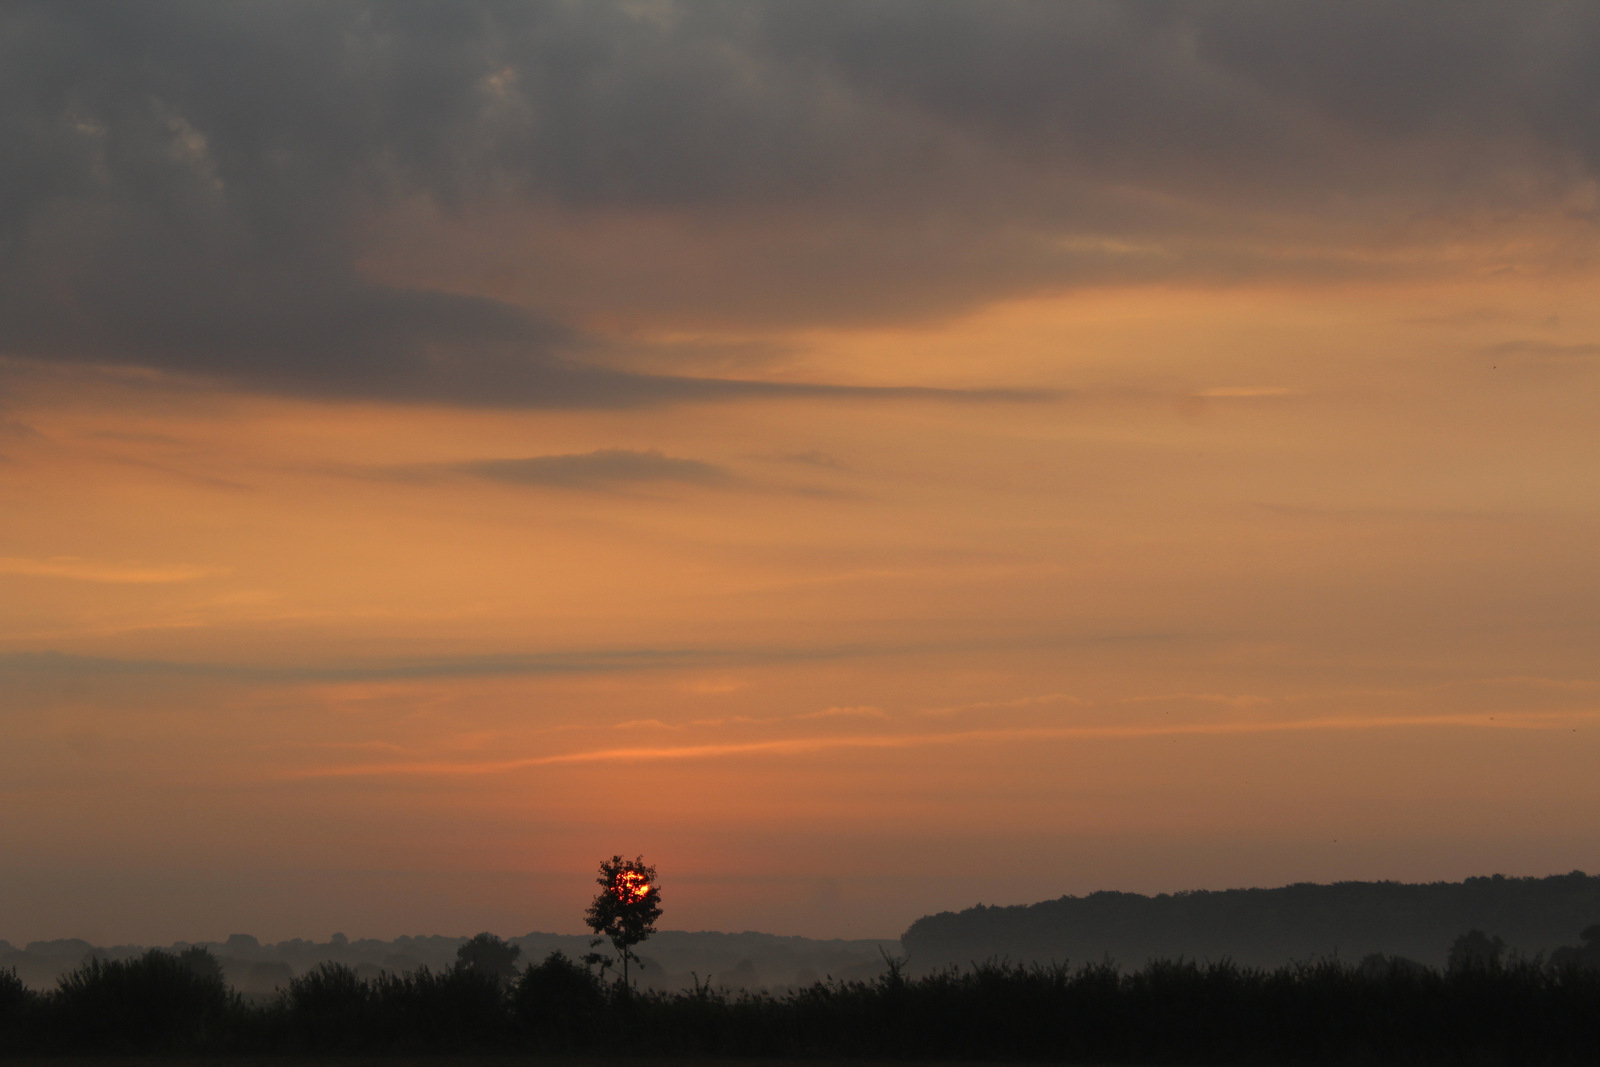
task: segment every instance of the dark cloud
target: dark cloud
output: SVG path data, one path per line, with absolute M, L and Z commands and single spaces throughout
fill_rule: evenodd
M 577 407 L 785 391 L 785 387 L 680 377 L 659 352 L 649 374 L 616 370 L 630 342 L 593 324 L 812 325 L 947 315 L 986 300 L 1064 285 L 1291 276 L 1309 279 L 1422 269 L 1430 242 L 1565 209 L 1573 241 L 1594 238 L 1581 201 L 1600 170 L 1600 12 L 1590 4 L 835 2 L 606 4 L 450 2 L 8 4 L 0 15 L 0 354 L 37 360 L 132 364 L 257 389 L 339 396 Z
M 727 469 L 701 461 L 667 456 L 658 450 L 603 449 L 585 453 L 549 455 L 522 458 L 481 460 L 450 465 L 451 471 L 509 484 L 585 489 L 624 484 L 659 482 L 711 485 L 729 482 L 731 476 Z

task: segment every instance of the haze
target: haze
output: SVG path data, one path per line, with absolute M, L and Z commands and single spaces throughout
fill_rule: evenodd
M 112 942 L 579 930 L 599 859 L 641 853 L 660 868 L 668 928 L 892 938 L 923 913 L 1111 888 L 1143 892 L 1351 879 L 1540 875 L 1600 865 L 1600 463 L 1600 196 L 1600 11 L 1590 4 L 253 3 L 8 4 L 0 22 L 0 881 L 5 938 Z

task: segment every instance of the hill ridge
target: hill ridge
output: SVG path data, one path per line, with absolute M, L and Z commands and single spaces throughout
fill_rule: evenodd
M 1334 957 L 1355 961 L 1371 953 L 1405 956 L 1435 966 L 1442 964 L 1452 939 L 1472 928 L 1503 938 L 1511 949 L 1530 957 L 1576 941 L 1581 929 L 1600 920 L 1600 877 L 1574 872 L 1540 877 L 1475 876 L 1459 882 L 1343 881 L 1328 883 L 1299 882 L 1272 888 L 1197 889 L 1151 895 L 1111 890 L 1020 905 L 982 905 L 920 917 L 902 934 L 902 944 L 915 970 L 1000 958 L 1018 962 L 1089 962 L 1106 958 L 1134 968 L 1152 959 L 1230 960 L 1254 967 Z

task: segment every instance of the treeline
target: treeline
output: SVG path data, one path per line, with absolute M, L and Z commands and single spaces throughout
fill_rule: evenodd
M 337 933 L 327 941 L 292 939 L 270 944 L 240 932 L 222 940 L 170 945 L 95 945 L 80 939 L 36 941 L 19 948 L 0 939 L 0 971 L 14 968 L 25 983 L 37 989 L 54 988 L 60 978 L 90 958 L 125 960 L 137 958 L 153 947 L 177 953 L 198 947 L 205 949 L 216 959 L 230 987 L 259 998 L 326 963 L 344 964 L 365 978 L 428 968 L 436 972 L 453 965 L 466 938 L 457 936 L 410 936 L 389 940 L 345 937 Z M 739 988 L 807 986 L 824 976 L 868 979 L 882 971 L 883 952 L 900 953 L 898 940 L 820 940 L 755 933 L 690 932 L 663 930 L 639 948 L 647 967 L 639 977 L 642 985 L 669 990 L 693 988 L 693 974 L 715 973 L 719 983 Z M 538 960 L 558 950 L 575 959 L 587 952 L 589 936 L 534 932 L 508 939 L 525 959 Z
M 186 958 L 157 950 L 123 961 L 92 960 L 43 994 L 0 971 L 0 1054 L 394 1054 L 504 1051 L 553 1054 L 941 1059 L 1022 1059 L 1088 1063 L 1357 1061 L 1428 1064 L 1593 1064 L 1600 1061 L 1600 969 L 1525 961 L 1470 960 L 1450 971 L 1370 958 L 1354 968 L 1335 961 L 1265 970 L 1220 963 L 1165 962 L 1125 974 L 1109 963 L 1075 969 L 993 963 L 912 978 L 897 961 L 872 981 L 822 982 L 781 996 L 717 991 L 705 983 L 688 992 L 628 992 L 557 953 L 511 976 L 467 965 L 363 979 L 347 966 L 330 963 L 294 980 L 272 1002 L 253 1004 L 227 988 L 197 952 Z
M 1400 954 L 1433 966 L 1444 966 L 1444 949 L 1461 930 L 1483 929 L 1503 938 L 1509 950 L 1528 956 L 1553 952 L 1577 931 L 1600 921 L 1600 878 L 1578 871 L 1544 878 L 1476 877 L 1453 883 L 1346 882 L 1330 884 L 1299 884 L 1277 888 L 1182 892 L 1152 896 L 1118 892 L 1101 892 L 1018 906 L 977 907 L 918 918 L 902 936 L 903 949 L 919 970 L 992 957 L 1042 962 L 1110 956 L 1133 965 L 1160 958 L 1229 959 L 1252 966 L 1273 967 L 1289 961 L 1335 956 L 1355 960 L 1372 953 Z

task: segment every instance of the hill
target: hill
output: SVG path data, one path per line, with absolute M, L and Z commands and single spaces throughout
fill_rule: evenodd
M 1600 878 L 1578 872 L 1542 878 L 1477 877 L 1458 883 L 1341 882 L 1329 885 L 1297 884 L 1279 888 L 1184 892 L 1151 896 L 1119 892 L 1100 892 L 1028 905 L 974 908 L 922 917 L 910 926 L 901 941 L 916 971 L 995 958 L 1019 962 L 1093 962 L 1108 956 L 1126 968 L 1159 958 L 1230 959 L 1244 965 L 1270 967 L 1290 962 L 1336 957 L 1355 962 L 1371 953 L 1402 956 L 1441 967 L 1453 939 L 1472 928 L 1503 938 L 1511 950 L 1530 956 L 1576 942 L 1580 931 L 1600 920 Z

